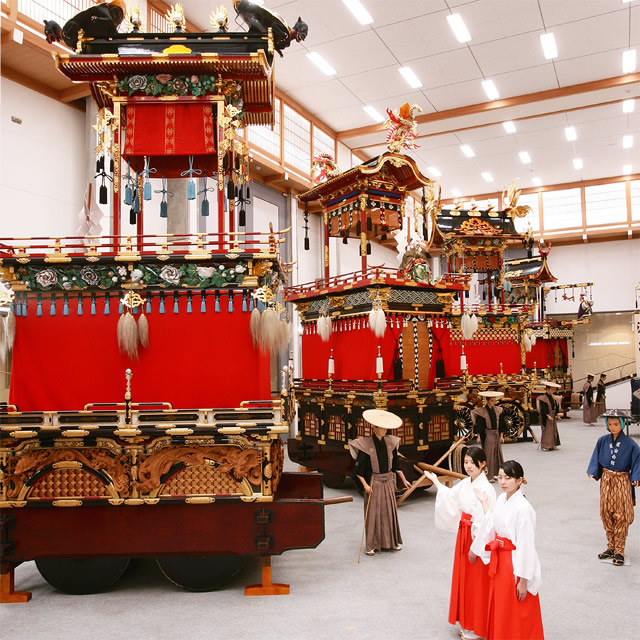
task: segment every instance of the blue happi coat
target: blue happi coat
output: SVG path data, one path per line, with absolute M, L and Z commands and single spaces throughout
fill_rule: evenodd
M 615 441 L 611 433 L 607 433 L 598 439 L 587 470 L 588 474 L 599 480 L 603 469 L 608 469 L 612 471 L 629 472 L 629 478 L 630 482 L 640 481 L 640 446 L 631 438 L 621 432 Z M 635 501 L 635 490 L 633 496 Z

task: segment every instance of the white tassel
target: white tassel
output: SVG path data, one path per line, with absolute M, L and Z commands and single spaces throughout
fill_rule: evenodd
M 259 339 L 260 345 L 264 350 L 268 350 L 273 352 L 278 350 L 280 339 L 280 322 L 277 314 L 274 309 L 268 308 L 262 313 L 260 324 L 260 335 Z
M 147 348 L 149 345 L 149 325 L 148 320 L 145 314 L 142 312 L 138 320 L 138 335 L 140 344 L 143 348 Z
M 525 333 L 524 337 L 524 341 L 525 351 L 527 352 L 531 352 L 532 347 L 532 343 L 530 337 L 529 339 L 529 335 Z
M 369 313 L 368 316 L 369 326 L 372 331 L 375 335 L 376 329 L 377 308 L 372 308 Z
M 317 329 L 322 341 L 326 343 L 329 339 L 332 332 L 332 321 L 330 317 L 322 315 L 318 318 L 317 323 Z
M 280 329 L 280 348 L 284 349 L 288 348 L 290 332 L 290 325 L 286 321 L 282 319 Z
M 134 317 L 128 311 L 119 317 L 117 328 L 118 343 L 120 351 L 133 359 L 138 359 L 138 328 Z
M 261 312 L 255 306 L 251 313 L 250 322 L 250 330 L 254 347 L 258 346 L 260 334 Z
M 534 345 L 535 347 L 536 342 L 536 338 L 535 334 L 532 334 L 530 340 L 532 348 Z
M 376 337 L 381 338 L 385 333 L 387 325 L 385 311 L 381 308 L 377 309 L 376 329 L 375 333 Z
M 471 317 L 469 326 L 471 331 L 470 335 L 470 339 L 477 331 L 479 325 L 477 315 L 476 317 L 475 312 Z
M 16 317 L 13 311 L 9 311 L 9 314 L 6 319 L 7 326 L 5 327 L 7 336 L 7 349 L 12 352 L 13 348 L 13 344 L 16 340 Z

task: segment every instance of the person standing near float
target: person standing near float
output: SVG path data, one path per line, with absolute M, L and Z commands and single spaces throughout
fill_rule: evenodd
M 625 545 L 628 529 L 634 519 L 635 487 L 640 486 L 640 446 L 632 439 L 624 434 L 624 420 L 629 418 L 615 409 L 604 414 L 606 427 L 609 432 L 598 439 L 587 470 L 588 476 L 596 480 L 600 480 L 600 513 L 607 539 L 607 549 L 597 556 L 602 560 L 612 559 L 614 566 L 622 566 L 624 562 Z
M 593 387 L 592 385 L 595 375 L 588 372 L 587 379 L 583 386 L 583 422 L 586 424 L 593 424 L 597 422 L 597 414 L 593 396 Z
M 476 489 L 476 494 L 482 503 L 484 514 L 478 522 L 478 533 L 471 546 L 471 551 L 478 555 L 489 549 L 491 553 L 489 568 L 490 582 L 486 640 L 544 640 L 544 635 L 538 591 L 541 585 L 541 569 L 535 545 L 536 513 L 520 489 L 525 482 L 523 467 L 516 461 L 510 460 L 501 464 L 498 479 L 499 484 L 504 493 L 499 496 L 493 509 L 489 509 L 489 496 L 484 492 Z
M 423 473 L 437 488 L 435 508 L 435 524 L 437 528 L 457 533 L 453 570 L 448 621 L 453 625 L 460 623 L 459 635 L 464 640 L 469 640 L 475 636 L 484 637 L 486 633 L 489 584 L 488 565 L 490 555 L 485 552 L 480 559 L 470 550 L 471 544 L 477 533 L 477 520 L 484 515 L 483 507 L 473 489 L 481 489 L 488 497 L 488 507 L 492 508 L 496 500 L 495 490 L 486 477 L 486 454 L 480 447 L 473 446 L 466 449 L 464 453 L 464 468 L 469 477 L 462 480 L 452 488 L 442 485 L 435 474 L 428 471 Z
M 363 419 L 371 425 L 374 432 L 372 436 L 360 438 L 349 442 L 350 451 L 356 462 L 353 477 L 355 483 L 360 482 L 365 492 L 364 506 L 365 510 L 366 554 L 372 556 L 381 549 L 401 550 L 402 542 L 398 521 L 393 474 L 397 474 L 406 488 L 411 487 L 399 466 L 398 453 L 400 438 L 394 435 L 387 435 L 387 431 L 396 429 L 402 426 L 402 419 L 394 414 L 383 410 L 371 409 L 363 412 Z
M 605 414 L 606 410 L 606 377 L 607 377 L 605 373 L 601 373 L 596 387 L 596 411 L 597 415 Z
M 490 482 L 494 482 L 494 478 L 497 476 L 499 467 L 503 460 L 502 447 L 506 430 L 502 408 L 496 405 L 497 399 L 503 397 L 505 393 L 494 391 L 482 391 L 478 394 L 485 399 L 486 403 L 484 407 L 473 409 L 472 414 L 474 429 L 478 436 L 478 442 L 486 453 L 487 463 L 487 476 Z
M 560 409 L 558 401 L 552 394 L 552 390 L 560 388 L 560 385 L 549 381 L 544 380 L 540 382 L 547 387 L 546 393 L 537 398 L 537 405 L 540 416 L 541 426 L 541 437 L 540 446 L 543 451 L 553 450 L 561 444 L 558 431 L 556 417 Z

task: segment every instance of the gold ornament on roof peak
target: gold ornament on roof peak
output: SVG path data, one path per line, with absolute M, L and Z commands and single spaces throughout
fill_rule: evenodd
M 388 118 L 383 125 L 387 130 L 387 147 L 390 152 L 395 153 L 399 153 L 404 149 L 413 150 L 419 147 L 413 142 L 417 135 L 417 126 L 416 117 L 413 112 L 415 111 L 422 112 L 422 109 L 416 104 L 410 105 L 406 103 L 395 111 L 387 109 Z
M 172 5 L 170 9 L 166 12 L 165 18 L 169 29 L 173 29 L 177 32 L 185 31 L 186 25 L 186 20 L 183 7 L 181 3 L 177 3 L 176 5 Z
M 219 33 L 220 32 L 228 32 L 228 12 L 225 4 L 218 7 L 210 14 L 209 19 L 211 25 L 213 29 L 217 29 Z
M 124 23 L 127 30 L 131 32 L 144 32 L 144 24 L 142 19 L 140 7 L 136 5 L 126 15 Z
M 517 202 L 522 192 L 516 188 L 516 181 L 515 179 L 511 181 L 508 187 L 503 190 L 502 197 L 503 206 L 505 211 L 510 217 L 515 218 L 515 217 L 522 218 L 533 212 L 533 210 L 530 206 L 526 205 L 517 206 Z

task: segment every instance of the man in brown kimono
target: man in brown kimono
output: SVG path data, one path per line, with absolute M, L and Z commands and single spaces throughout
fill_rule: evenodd
M 596 398 L 595 402 L 596 406 L 596 411 L 597 415 L 605 414 L 606 410 L 606 377 L 607 377 L 605 373 L 601 373 L 597 384 L 596 391 Z
M 545 380 L 541 381 L 547 388 L 546 393 L 538 397 L 537 402 L 541 425 L 541 437 L 540 446 L 543 451 L 552 450 L 561 445 L 558 431 L 556 419 L 557 414 L 560 410 L 559 404 L 555 396 L 552 395 L 553 390 L 561 387 L 560 385 L 549 381 Z
M 592 385 L 595 375 L 588 372 L 587 379 L 583 386 L 583 422 L 586 424 L 593 424 L 597 422 L 597 415 L 593 394 L 593 387 Z
M 484 398 L 486 403 L 484 407 L 473 409 L 472 414 L 474 429 L 480 443 L 486 454 L 487 460 L 487 476 L 490 482 L 493 482 L 503 461 L 503 457 L 501 445 L 504 441 L 504 434 L 506 430 L 502 408 L 496 405 L 497 400 L 505 395 L 497 391 L 483 391 L 477 394 Z
M 372 409 L 363 412 L 363 419 L 373 427 L 373 435 L 349 441 L 350 453 L 356 460 L 353 481 L 361 484 L 365 492 L 365 510 L 366 554 L 370 556 L 383 549 L 401 550 L 402 542 L 398 521 L 393 474 L 397 474 L 406 488 L 411 487 L 399 466 L 398 453 L 400 438 L 393 435 L 387 435 L 387 430 L 393 430 L 402 426 L 402 419 L 394 414 L 383 410 Z

